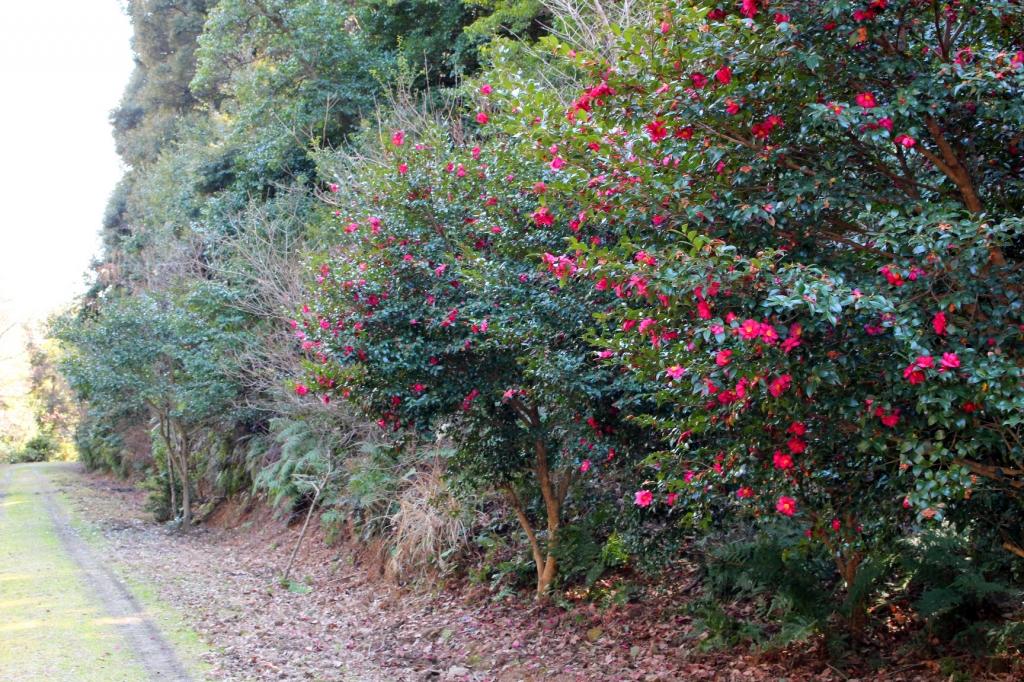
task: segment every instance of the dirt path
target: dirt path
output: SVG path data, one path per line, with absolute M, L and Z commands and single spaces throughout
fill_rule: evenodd
M 55 487 L 49 475 L 52 465 L 21 465 L 0 470 L 0 668 L 1 679 L 40 680 L 133 680 L 187 681 L 192 679 L 175 652 L 137 600 L 105 564 L 105 559 L 77 533 L 55 495 Z

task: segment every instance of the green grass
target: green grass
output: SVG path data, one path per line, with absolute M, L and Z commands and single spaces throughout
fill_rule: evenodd
M 31 470 L 25 466 L 13 466 L 0 475 L 9 475 L 8 495 L 0 500 L 0 680 L 75 680 L 81 682 L 100 682 L 135 681 L 146 679 L 145 671 L 138 665 L 100 603 L 81 580 L 76 565 L 65 552 L 39 496 L 33 494 Z
M 157 589 L 150 583 L 131 574 L 115 561 L 107 564 L 123 582 L 141 605 L 145 613 L 157 626 L 166 640 L 174 647 L 179 660 L 196 680 L 209 679 L 213 667 L 202 658 L 210 650 L 195 631 L 188 626 L 179 611 L 160 599 Z M 77 534 L 102 555 L 111 556 L 111 550 L 99 529 L 76 514 L 65 492 L 60 492 L 56 495 Z M 51 479 L 60 484 L 69 484 L 77 474 L 61 463 L 37 465 L 44 468 Z

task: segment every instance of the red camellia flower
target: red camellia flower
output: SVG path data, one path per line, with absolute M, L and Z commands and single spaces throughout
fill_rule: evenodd
M 724 84 L 728 84 L 731 82 L 732 74 L 730 67 L 726 66 L 723 66 L 716 71 L 714 75 L 717 81 L 724 85 Z
M 747 499 L 753 497 L 754 492 L 752 488 L 748 486 L 743 486 L 738 489 L 736 494 L 737 498 L 742 499 Z
M 405 134 L 403 130 L 398 130 L 393 133 L 391 139 L 392 143 L 396 146 L 403 146 L 405 138 Z
M 798 438 L 794 437 L 787 441 L 787 446 L 793 454 L 801 454 L 805 451 L 807 446 L 806 442 Z
M 899 410 L 894 410 L 889 413 L 880 407 L 875 410 L 875 416 L 879 417 L 882 424 L 887 427 L 892 428 L 896 426 L 899 420 Z
M 637 506 L 643 507 L 647 507 L 651 505 L 653 501 L 653 493 L 648 490 L 640 490 L 635 492 L 634 497 L 634 501 Z
M 947 320 L 944 312 L 939 312 L 932 318 L 932 325 L 934 330 L 937 335 L 942 336 L 946 334 Z
M 796 501 L 794 498 L 787 496 L 780 496 L 777 501 L 776 506 L 776 510 L 780 513 L 788 517 L 792 517 L 795 514 L 797 506 Z
M 579 468 L 581 472 L 586 473 L 591 467 L 591 461 L 588 459 L 582 462 Z
M 542 206 L 535 211 L 532 215 L 534 223 L 539 226 L 551 226 L 554 222 L 554 218 L 547 206 Z
M 773 465 L 776 469 L 785 470 L 792 468 L 794 464 L 792 456 L 779 450 L 776 450 L 773 456 Z
M 732 350 L 727 349 L 719 351 L 716 355 L 715 361 L 718 366 L 723 367 L 730 363 L 733 352 Z
M 303 396 L 307 395 L 309 391 L 308 387 L 300 383 L 301 384 L 296 384 L 294 388 L 294 392 L 299 396 Z
M 488 114 L 484 112 L 480 112 L 476 114 L 475 119 L 477 123 L 483 125 L 488 123 L 489 119 Z
M 700 73 L 693 73 L 691 76 L 691 80 L 693 84 L 696 88 L 703 88 L 707 83 L 707 77 Z
M 856 95 L 855 100 L 858 105 L 865 109 L 873 108 L 877 106 L 877 101 L 874 94 L 869 92 L 863 92 Z
M 792 376 L 785 374 L 778 377 L 771 382 L 768 387 L 769 393 L 774 397 L 779 397 L 792 385 Z
M 752 319 L 747 319 L 739 326 L 739 335 L 746 340 L 751 340 L 759 337 L 761 332 L 761 323 Z
M 645 127 L 649 137 L 653 143 L 657 144 L 668 136 L 668 131 L 663 121 L 659 120 L 654 121 L 646 124 Z

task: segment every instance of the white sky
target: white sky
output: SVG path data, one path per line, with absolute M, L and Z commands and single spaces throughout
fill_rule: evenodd
M 122 173 L 109 128 L 109 112 L 117 105 L 132 69 L 131 26 L 119 0 L 2 0 L 0 19 L 0 436 L 23 437 L 31 428 L 31 416 L 24 398 L 27 365 L 21 326 L 40 321 L 84 291 L 84 274 L 99 246 L 98 234 L 106 202 Z M 3 334 L 12 322 L 16 327 Z
M 131 27 L 119 0 L 36 0 L 28 2 L 4 2 L 0 28 L 0 211 L 0 319 L 22 322 L 42 318 L 83 291 L 83 274 L 98 249 L 98 233 L 107 199 L 123 171 L 113 147 L 108 115 L 117 104 L 132 70 Z

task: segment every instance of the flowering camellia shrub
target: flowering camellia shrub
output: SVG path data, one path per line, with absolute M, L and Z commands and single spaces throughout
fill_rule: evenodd
M 1024 13 L 1018 2 L 745 2 L 709 7 L 698 3 L 670 2 L 658 26 L 623 33 L 614 62 L 565 51 L 577 68 L 590 69 L 591 83 L 556 121 L 551 111 L 534 135 L 540 151 L 557 145 L 559 163 L 577 179 L 576 207 L 554 215 L 573 240 L 558 262 L 571 263 L 571 278 L 615 294 L 615 305 L 599 315 L 595 354 L 643 382 L 657 382 L 657 409 L 638 418 L 663 432 L 669 447 L 650 459 L 657 469 L 634 498 L 639 506 L 687 503 L 694 514 L 711 497 L 754 515 L 788 519 L 829 550 L 848 585 L 871 546 L 915 519 L 940 519 L 976 490 L 1018 492 L 1024 485 L 1021 373 L 1024 333 L 1020 255 L 1024 201 Z M 1008 530 L 1007 546 L 1020 554 L 1020 523 Z M 513 119 L 521 105 L 509 99 L 502 112 Z
M 573 264 L 548 252 L 564 245 L 564 235 L 546 228 L 548 210 L 539 203 L 546 190 L 542 173 L 534 173 L 531 162 L 507 151 L 507 137 L 457 144 L 436 126 L 415 135 L 395 130 L 377 159 L 328 159 L 326 174 L 335 178 L 326 199 L 336 206 L 341 237 L 339 247 L 319 265 L 313 300 L 295 326 L 310 357 L 312 381 L 295 386 L 299 394 L 314 393 L 322 399 L 349 398 L 370 412 L 387 433 L 433 435 L 454 442 L 458 451 L 451 468 L 457 476 L 501 491 L 529 539 L 536 564 L 538 594 L 545 594 L 557 574 L 556 548 L 566 500 L 576 483 L 623 457 L 615 448 L 621 419 L 613 402 L 631 380 L 600 364 L 583 335 L 606 295 L 582 281 L 564 286 L 537 268 L 540 261 L 568 280 Z
M 543 81 L 500 43 L 491 53 L 494 65 L 468 113 L 483 141 L 457 145 L 435 133 L 413 141 L 397 130 L 384 160 L 359 162 L 357 174 L 335 172 L 345 242 L 321 268 L 316 303 L 301 323 L 316 364 L 316 393 L 349 395 L 373 409 L 384 429 L 446 429 L 461 445 L 461 466 L 505 489 L 534 546 L 541 591 L 549 584 L 546 558 L 513 485 L 531 471 L 545 500 L 549 545 L 557 536 L 559 508 L 574 479 L 613 455 L 628 423 L 639 451 L 646 428 L 664 437 L 631 501 L 640 508 L 667 509 L 707 526 L 725 510 L 805 531 L 808 549 L 827 552 L 848 587 L 875 548 L 929 519 L 979 520 L 978 497 L 1007 548 L 1021 555 L 1018 492 L 1024 485 L 1021 379 L 1024 333 L 1019 260 L 1024 202 L 1024 15 L 1019 2 L 830 1 L 793 3 L 748 1 L 711 7 L 691 2 L 669 2 L 653 26 L 624 29 L 600 57 L 543 41 L 564 64 Z

